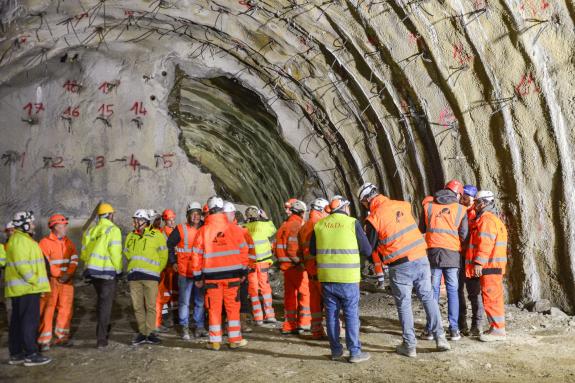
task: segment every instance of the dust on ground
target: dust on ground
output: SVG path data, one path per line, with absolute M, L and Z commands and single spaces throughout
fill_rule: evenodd
M 354 382 L 484 382 L 575 382 L 575 319 L 555 310 L 553 315 L 534 314 L 512 306 L 507 306 L 508 342 L 489 345 L 467 337 L 452 343 L 453 351 L 444 353 L 435 352 L 434 342 L 418 341 L 418 359 L 411 359 L 394 354 L 394 348 L 401 340 L 401 331 L 392 297 L 388 292 L 375 291 L 364 285 L 361 302 L 361 338 L 364 349 L 373 355 L 370 361 L 357 365 L 329 360 L 329 349 L 327 341 L 315 341 L 296 336 L 282 336 L 276 328 L 255 328 L 253 333 L 244 335 L 250 342 L 246 348 L 232 351 L 224 347 L 218 352 L 204 349 L 206 340 L 183 341 L 179 339 L 174 330 L 161 336 L 164 342 L 158 346 L 131 346 L 130 342 L 135 331 L 135 324 L 126 282 L 120 282 L 113 313 L 113 324 L 110 346 L 106 351 L 95 350 L 95 294 L 91 285 L 78 285 L 76 291 L 76 303 L 72 329 L 75 346 L 71 348 L 54 348 L 47 354 L 54 359 L 50 365 L 29 368 L 4 364 L 8 358 L 6 322 L 2 322 L 0 329 L 0 382 L 193 382 L 311 382 L 349 381 Z M 425 316 L 421 305 L 415 299 L 414 309 L 417 331 L 423 328 Z M 274 299 L 277 312 L 282 317 L 281 299 Z M 446 305 L 443 299 L 442 306 L 444 322 Z M 1 309 L 0 315 L 3 319 L 6 313 Z

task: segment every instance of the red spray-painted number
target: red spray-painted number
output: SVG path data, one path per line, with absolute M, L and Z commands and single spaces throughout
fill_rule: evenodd
M 32 113 L 34 110 L 36 115 L 37 114 L 40 112 L 45 110 L 43 103 L 32 103 L 30 102 L 24 106 L 23 109 L 27 111 L 28 116 L 32 115 Z
M 112 115 L 114 113 L 113 110 L 113 104 L 102 104 L 98 109 L 99 114 L 102 116 L 108 117 Z
M 80 116 L 80 113 L 79 106 L 73 107 L 69 106 L 63 113 L 64 116 L 72 117 L 76 118 Z
M 141 164 L 140 163 L 135 157 L 133 153 L 130 157 L 129 166 L 135 171 L 139 168 Z
M 144 109 L 143 102 L 139 101 L 141 102 L 135 101 L 130 111 L 134 112 L 135 115 L 141 115 L 145 116 L 147 114 L 147 110 L 145 108 Z

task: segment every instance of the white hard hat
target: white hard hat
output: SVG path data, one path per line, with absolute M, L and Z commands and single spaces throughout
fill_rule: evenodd
M 207 201 L 207 205 L 209 210 L 215 209 L 220 208 L 218 209 L 223 209 L 224 205 L 224 203 L 223 199 L 217 196 L 211 196 Z
M 325 208 L 329 203 L 326 199 L 322 198 L 317 198 L 310 204 L 311 209 L 319 211 L 324 211 Z
M 202 207 L 200 203 L 195 201 L 190 203 L 189 203 L 187 207 L 186 211 L 189 212 L 192 210 L 202 210 Z
M 15 227 L 13 221 L 9 221 L 5 226 L 5 230 L 14 229 Z
M 29 225 L 32 221 L 36 220 L 35 219 L 32 211 L 20 211 L 22 212 L 17 212 L 13 217 L 12 223 L 15 228 L 22 228 L 26 231 L 28 230 L 26 225 Z
M 477 200 L 494 201 L 495 197 L 494 193 L 492 191 L 486 190 L 482 190 L 478 192 L 475 198 Z
M 223 208 L 224 213 L 227 213 L 236 212 L 236 209 L 233 203 L 226 201 L 225 202 Z
M 304 212 L 307 210 L 307 206 L 306 205 L 303 201 L 297 200 L 291 204 L 290 209 L 291 211 L 298 212 Z
M 159 213 L 153 209 L 148 209 L 150 210 L 147 210 L 148 215 L 150 219 L 151 220 L 152 220 L 156 219 L 159 215 Z
M 132 217 L 133 218 L 138 219 L 142 219 L 148 221 L 150 221 L 149 211 L 144 209 L 137 209 Z
M 371 183 L 367 182 L 369 183 L 365 183 L 359 188 L 358 193 L 358 197 L 361 202 L 364 198 L 365 198 L 377 192 L 377 187 Z

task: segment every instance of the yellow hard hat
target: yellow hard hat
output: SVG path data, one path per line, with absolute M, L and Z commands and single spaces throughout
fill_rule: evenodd
M 105 203 L 100 203 L 98 207 L 98 212 L 97 210 L 98 215 L 102 215 L 112 213 L 115 211 L 111 204 Z

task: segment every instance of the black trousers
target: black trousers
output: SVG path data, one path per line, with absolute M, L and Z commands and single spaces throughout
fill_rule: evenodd
M 93 279 L 92 282 L 95 288 L 97 295 L 97 328 L 96 332 L 97 338 L 97 344 L 104 346 L 108 344 L 108 338 L 111 326 L 110 324 L 112 309 L 116 290 L 117 282 L 116 280 L 98 279 Z
M 241 304 L 240 313 L 245 314 L 251 314 L 252 312 L 251 301 L 248 292 L 248 281 L 246 276 L 246 279 L 241 283 L 239 291 L 240 291 L 240 296 Z
M 40 294 L 32 294 L 11 298 L 12 306 L 12 312 L 9 330 L 9 352 L 11 356 L 18 356 L 22 355 L 29 356 L 38 352 L 37 338 L 40 319 Z
M 472 309 L 471 324 L 471 328 L 480 328 L 483 320 L 483 306 L 480 282 L 480 278 L 467 278 L 465 275 L 465 267 L 460 268 L 458 296 L 459 294 L 459 317 L 458 324 L 460 330 L 468 329 L 467 318 L 467 308 L 465 296 L 465 289 L 467 290 L 468 298 L 471 304 Z

